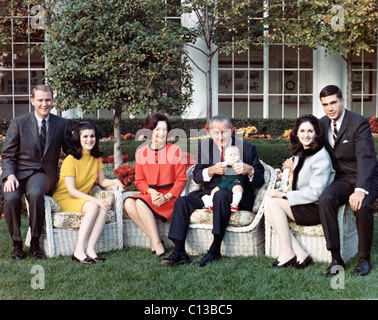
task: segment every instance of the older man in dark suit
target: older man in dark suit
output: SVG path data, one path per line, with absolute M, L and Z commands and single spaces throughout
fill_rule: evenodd
M 232 137 L 231 132 L 232 127 L 230 119 L 227 116 L 219 115 L 212 118 L 209 123 L 211 140 L 204 141 L 200 144 L 198 152 L 198 162 L 193 172 L 193 178 L 195 182 L 202 185 L 202 190 L 191 192 L 188 196 L 180 197 L 175 200 L 173 213 L 171 219 L 171 223 L 168 237 L 175 243 L 175 249 L 169 257 L 165 258 L 160 261 L 160 265 L 176 265 L 190 262 L 190 258 L 185 251 L 185 244 L 187 233 L 189 229 L 190 217 L 195 209 L 203 208 L 204 204 L 202 200 L 202 195 L 209 195 L 214 188 L 219 185 L 226 170 L 226 166 L 222 161 L 222 151 L 231 144 L 237 146 L 241 151 L 243 161 L 233 165 L 233 168 L 237 174 L 248 175 L 249 180 L 244 190 L 242 198 L 239 204 L 239 209 L 244 210 L 251 210 L 254 204 L 255 190 L 264 184 L 264 169 L 259 160 L 255 146 Z M 232 192 L 228 190 L 220 190 L 214 194 L 213 203 L 213 230 L 214 240 L 208 252 L 200 261 L 196 262 L 197 265 L 203 266 L 215 260 L 221 258 L 220 250 L 223 239 L 231 214 L 231 210 L 230 206 L 232 199 Z
M 319 210 L 327 245 L 327 249 L 331 251 L 332 257 L 332 262 L 324 272 L 323 276 L 331 276 L 335 274 L 332 267 L 336 265 L 345 266 L 340 254 L 340 244 L 337 217 L 338 207 L 348 202 L 355 214 L 359 241 L 358 246 L 359 261 L 353 272 L 357 275 L 367 275 L 370 270 L 370 254 L 373 235 L 374 216 L 372 207 L 378 195 L 378 168 L 373 139 L 367 119 L 362 116 L 345 109 L 341 90 L 337 86 L 329 85 L 322 89 L 320 93 L 320 99 L 326 114 L 321 120 L 321 125 L 326 137 L 326 147 L 331 157 L 336 174 L 334 182 L 324 190 L 319 200 Z
M 52 194 L 56 185 L 58 177 L 58 162 L 61 149 L 68 154 L 72 144 L 72 134 L 68 120 L 57 116 L 50 113 L 53 105 L 53 91 L 48 85 L 38 85 L 32 91 L 31 103 L 34 107 L 34 111 L 28 114 L 14 118 L 10 124 L 2 150 L 2 169 L 1 180 L 3 184 L 4 200 L 4 216 L 14 245 L 14 249 L 11 256 L 14 259 L 23 259 L 25 255 L 22 244 L 22 238 L 20 230 L 21 224 L 21 198 L 24 193 L 28 200 L 30 213 L 29 222 L 31 229 L 31 243 L 30 252 L 31 256 L 37 259 L 42 259 L 46 257 L 39 245 L 39 239 L 43 228 L 45 211 L 44 204 L 44 194 Z

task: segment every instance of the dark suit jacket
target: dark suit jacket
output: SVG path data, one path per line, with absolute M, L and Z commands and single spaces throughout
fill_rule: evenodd
M 220 161 L 220 155 L 219 148 L 214 144 L 212 139 L 204 141 L 200 144 L 198 152 L 198 162 L 193 172 L 193 180 L 197 183 L 201 184 L 203 189 L 194 193 L 200 196 L 207 194 L 210 194 L 211 190 L 220 184 L 222 180 L 222 175 L 214 175 L 209 182 L 204 182 L 202 174 L 203 169 L 207 168 Z M 252 182 L 248 182 L 243 193 L 243 198 L 247 197 L 253 201 L 255 196 L 255 191 L 264 184 L 264 168 L 259 160 L 256 147 L 250 143 L 245 142 L 232 138 L 232 145 L 236 145 L 240 150 L 243 149 L 243 162 L 247 164 L 252 165 L 255 171 Z
M 48 129 L 44 153 L 42 154 L 37 122 L 34 111 L 33 112 L 12 119 L 10 123 L 2 150 L 2 170 L 1 181 L 11 174 L 14 174 L 19 181 L 28 177 L 34 172 L 42 169 L 46 172 L 48 176 L 56 182 L 58 178 L 58 163 L 61 147 L 65 153 L 69 152 L 72 146 L 72 132 L 68 120 L 50 113 Z
M 345 110 L 345 114 L 338 135 L 334 148 L 328 143 L 328 132 L 331 121 L 326 115 L 320 121 L 326 140 L 325 146 L 331 157 L 334 168 L 336 172 L 336 178 L 343 177 L 349 180 L 351 184 L 355 184 L 355 188 L 362 188 L 369 192 L 372 179 L 377 179 L 378 175 L 378 169 L 377 160 L 374 148 L 374 143 L 369 124 L 366 118 L 348 110 Z

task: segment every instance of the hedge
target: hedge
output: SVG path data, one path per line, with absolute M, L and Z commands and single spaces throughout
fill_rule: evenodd
M 237 128 L 241 128 L 251 126 L 255 126 L 258 130 L 258 134 L 263 134 L 270 135 L 273 137 L 279 137 L 287 130 L 292 128 L 295 119 L 232 119 L 232 124 Z M 178 128 L 183 129 L 188 137 L 190 136 L 190 129 L 195 129 L 199 130 L 205 127 L 207 123 L 207 119 L 203 118 L 199 119 L 191 119 L 171 118 L 172 128 Z M 90 121 L 96 124 L 101 138 L 113 136 L 113 119 L 91 119 Z M 144 119 L 135 118 L 133 119 L 122 119 L 121 124 L 121 133 L 124 134 L 128 133 L 135 134 L 142 126 Z M 5 118 L 0 124 L 0 135 L 5 136 L 9 126 L 10 120 Z M 78 122 L 82 121 L 82 119 L 68 119 L 72 128 Z

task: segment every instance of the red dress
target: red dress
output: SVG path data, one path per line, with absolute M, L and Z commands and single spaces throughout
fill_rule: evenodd
M 182 152 L 179 147 L 168 143 L 160 149 L 152 149 L 150 144 L 142 147 L 138 149 L 136 154 L 135 175 L 135 185 L 142 192 L 129 197 L 140 199 L 146 203 L 153 213 L 159 216 L 163 221 L 167 221 L 171 217 L 173 210 L 174 200 L 179 197 L 185 186 L 187 180 L 186 171 L 186 167 L 182 157 Z M 155 207 L 152 203 L 151 195 L 146 192 L 150 187 L 164 194 L 170 193 L 174 196 L 170 200 L 159 207 Z

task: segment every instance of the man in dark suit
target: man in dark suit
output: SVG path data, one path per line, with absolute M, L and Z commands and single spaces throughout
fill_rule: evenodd
M 345 109 L 341 90 L 337 86 L 329 85 L 322 89 L 320 93 L 320 99 L 326 115 L 320 120 L 322 128 L 326 138 L 326 147 L 331 157 L 336 174 L 334 182 L 325 189 L 319 199 L 320 216 L 327 244 L 327 249 L 331 251 L 332 257 L 332 262 L 322 275 L 327 276 L 335 275 L 334 265 L 345 266 L 340 254 L 340 244 L 337 217 L 338 207 L 348 202 L 355 214 L 359 241 L 358 246 L 359 261 L 353 272 L 357 275 L 367 275 L 371 269 L 370 262 L 370 254 L 373 235 L 374 216 L 372 207 L 378 195 L 378 168 L 373 139 L 367 119 L 362 116 Z
M 32 91 L 31 103 L 34 107 L 34 111 L 28 114 L 14 118 L 10 123 L 2 150 L 2 169 L 1 180 L 3 184 L 4 200 L 4 215 L 14 247 L 11 257 L 16 260 L 25 258 L 22 243 L 22 238 L 20 230 L 21 224 L 21 209 L 22 205 L 21 198 L 24 193 L 28 200 L 30 213 L 29 222 L 31 229 L 31 237 L 30 255 L 37 259 L 42 259 L 46 257 L 39 245 L 39 240 L 44 222 L 45 213 L 44 194 L 52 194 L 58 179 L 58 162 L 62 146 L 64 152 L 68 153 L 72 145 L 72 134 L 68 120 L 57 116 L 50 113 L 53 103 L 53 90 L 47 85 L 38 85 Z
M 209 123 L 211 139 L 201 143 L 198 152 L 198 162 L 193 172 L 193 177 L 194 181 L 202 186 L 201 190 L 192 192 L 188 196 L 180 197 L 175 200 L 173 213 L 171 219 L 171 223 L 168 237 L 175 243 L 175 249 L 169 257 L 165 258 L 160 261 L 160 265 L 176 265 L 190 262 L 190 258 L 185 251 L 185 244 L 187 233 L 189 229 L 190 217 L 195 209 L 203 208 L 204 204 L 201 198 L 204 195 L 209 195 L 212 189 L 219 185 L 226 170 L 226 165 L 221 161 L 222 151 L 227 147 L 232 144 L 237 146 L 243 156 L 243 161 L 233 165 L 233 168 L 237 174 L 248 175 L 249 181 L 245 187 L 242 198 L 239 204 L 239 210 L 251 210 L 254 204 L 255 190 L 264 184 L 264 169 L 259 160 L 255 146 L 251 144 L 235 139 L 231 135 L 231 131 L 232 127 L 230 119 L 226 116 L 219 115 L 212 118 Z M 215 193 L 213 200 L 213 230 L 214 240 L 207 254 L 199 261 L 195 263 L 200 266 L 204 266 L 210 262 L 221 258 L 220 248 L 231 214 L 231 210 L 232 192 L 228 190 L 220 190 Z

